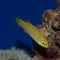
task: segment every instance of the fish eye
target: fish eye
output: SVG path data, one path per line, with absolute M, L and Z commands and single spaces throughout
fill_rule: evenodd
M 45 44 L 43 40 L 42 44 Z

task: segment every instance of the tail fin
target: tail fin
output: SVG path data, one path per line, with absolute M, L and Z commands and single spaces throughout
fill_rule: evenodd
M 21 26 L 25 23 L 24 22 L 22 19 L 18 18 L 16 18 L 16 21 L 17 25 Z

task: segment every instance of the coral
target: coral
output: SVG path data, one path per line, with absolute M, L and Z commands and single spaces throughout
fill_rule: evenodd
M 32 59 L 30 55 L 23 49 L 17 49 L 14 47 L 10 48 L 12 49 L 8 49 L 4 50 L 0 49 L 0 60 L 31 60 Z
M 46 10 L 43 14 L 42 16 L 42 20 L 43 24 L 41 26 L 40 24 L 36 25 L 36 27 L 41 33 L 41 34 L 47 38 L 49 44 L 49 48 L 45 49 L 46 48 L 41 47 L 37 44 L 34 42 L 34 49 L 33 50 L 34 54 L 33 52 L 34 55 L 32 59 L 33 60 L 60 60 L 60 0 L 57 0 L 57 8 L 55 10 L 51 10 L 50 8 L 50 10 Z
M 57 7 L 60 7 L 60 0 L 57 0 Z

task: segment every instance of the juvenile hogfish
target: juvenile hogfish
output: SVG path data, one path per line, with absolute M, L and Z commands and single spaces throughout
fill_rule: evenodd
M 40 33 L 38 29 L 29 22 L 24 21 L 21 19 L 17 18 L 16 21 L 18 25 L 22 27 L 25 32 L 33 39 L 36 43 L 45 48 L 48 48 L 48 42 L 46 38 Z

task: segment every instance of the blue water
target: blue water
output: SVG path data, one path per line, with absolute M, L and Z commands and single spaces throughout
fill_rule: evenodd
M 56 0 L 0 0 L 0 48 L 2 49 L 11 48 L 13 46 L 19 47 L 23 46 L 28 48 L 31 49 L 33 48 L 33 44 L 32 40 L 23 30 L 23 29 L 18 26 L 17 26 L 15 21 L 16 17 L 19 17 L 25 20 L 29 20 L 33 25 L 40 24 L 42 23 L 41 18 L 42 15 L 45 10 L 49 9 L 53 9 L 53 11 L 56 7 Z M 17 43 L 18 41 L 19 43 L 20 44 Z

